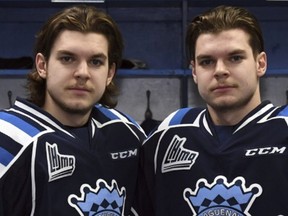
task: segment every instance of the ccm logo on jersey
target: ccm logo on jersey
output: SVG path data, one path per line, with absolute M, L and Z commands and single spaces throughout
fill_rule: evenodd
M 280 147 L 282 148 L 274 147 L 266 147 L 264 148 L 260 148 L 250 149 L 246 150 L 245 156 L 252 156 L 259 155 L 276 154 L 283 154 L 285 152 L 286 148 L 287 147 Z
M 132 157 L 136 157 L 138 154 L 138 152 L 137 147 L 136 149 L 128 150 L 120 152 L 110 153 L 111 155 L 111 157 L 113 160 L 118 159 L 123 159 Z

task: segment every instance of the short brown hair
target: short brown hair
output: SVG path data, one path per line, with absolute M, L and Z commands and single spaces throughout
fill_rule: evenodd
M 196 42 L 199 36 L 204 33 L 218 33 L 225 30 L 240 28 L 250 35 L 249 43 L 253 51 L 254 56 L 263 51 L 264 51 L 264 43 L 261 29 L 259 24 L 255 16 L 245 9 L 240 7 L 224 6 L 218 6 L 194 18 L 187 28 L 186 41 L 186 46 L 188 58 L 188 61 L 195 60 L 195 50 Z
M 92 6 L 83 5 L 79 5 L 61 10 L 50 18 L 43 26 L 36 36 L 36 41 L 34 53 L 34 58 L 37 53 L 42 53 L 47 61 L 49 60 L 51 50 L 59 33 L 65 30 L 79 31 L 84 33 L 93 32 L 101 34 L 105 36 L 108 42 L 108 57 L 109 67 L 115 64 L 117 69 L 120 67 L 123 49 L 123 39 L 120 31 L 117 25 L 109 15 L 102 11 Z M 29 95 L 28 100 L 41 107 L 45 101 L 46 81 L 39 76 L 35 64 L 32 70 L 28 75 L 28 78 L 26 87 Z M 107 86 L 103 95 L 99 102 L 104 105 L 112 108 L 117 105 L 117 100 L 118 90 L 114 83 L 113 79 L 112 82 Z

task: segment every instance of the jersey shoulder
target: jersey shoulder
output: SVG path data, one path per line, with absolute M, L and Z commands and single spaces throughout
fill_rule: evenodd
M 33 141 L 34 139 L 48 129 L 38 121 L 35 121 L 28 116 L 22 115 L 22 114 L 12 110 L 5 111 L 0 111 L 0 126 L 1 124 L 0 131 L 0 177 L 2 171 L 3 173 L 11 162 L 16 160 Z
M 0 133 L 2 136 L 4 135 L 9 137 L 15 141 L 23 145 L 28 141 L 42 132 L 49 129 L 49 128 L 36 119 L 35 119 L 30 116 L 14 111 L 1 111 L 0 114 L 0 120 L 1 124 Z
M 288 105 L 283 106 L 279 107 L 280 112 L 276 115 L 280 117 L 282 116 L 283 117 L 288 117 Z
M 184 124 L 191 125 L 199 125 L 199 122 L 202 120 L 206 110 L 205 108 L 197 107 L 198 108 L 190 107 L 188 108 L 182 108 L 175 111 L 169 115 L 162 121 L 158 127 L 154 132 L 155 133 L 162 131 L 171 127 L 176 127 L 186 125 Z
M 5 170 L 12 162 L 17 160 L 31 144 L 41 136 L 45 134 L 54 132 L 58 127 L 60 132 L 60 126 L 52 120 L 45 113 L 38 109 L 27 101 L 17 98 L 14 105 L 11 108 L 0 111 L 0 176 L 1 174 L 1 170 Z M 63 133 L 66 130 L 62 129 Z
M 97 104 L 92 112 L 92 118 L 100 124 L 102 125 L 107 124 L 105 125 L 117 123 L 121 123 L 133 129 L 133 131 L 137 131 L 137 134 L 139 131 L 142 135 L 146 136 L 144 131 L 138 123 L 130 116 L 129 115 L 118 110 L 113 108 L 108 108 L 100 104 Z

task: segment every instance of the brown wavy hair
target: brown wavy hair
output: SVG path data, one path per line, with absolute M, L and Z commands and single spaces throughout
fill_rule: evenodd
M 104 35 L 108 41 L 108 63 L 110 68 L 114 63 L 116 66 L 116 70 L 120 67 L 123 49 L 124 48 L 122 35 L 115 21 L 107 14 L 103 11 L 92 6 L 84 5 L 78 5 L 63 9 L 48 19 L 36 36 L 36 40 L 34 52 L 34 59 L 37 53 L 42 53 L 48 62 L 52 47 L 59 33 L 65 30 L 77 31 L 85 33 L 92 32 L 98 33 Z M 26 88 L 28 92 L 28 100 L 41 107 L 45 103 L 46 80 L 41 78 L 38 74 L 35 63 L 32 70 L 28 75 Z M 114 77 L 112 82 L 107 86 L 103 95 L 98 102 L 108 107 L 114 108 L 117 104 L 118 89 L 114 82 Z
M 244 8 L 239 7 L 227 6 L 223 5 L 215 8 L 211 9 L 196 17 L 192 21 L 188 26 L 186 36 L 186 47 L 187 51 L 188 61 L 195 60 L 195 50 L 196 42 L 199 36 L 204 33 L 218 33 L 222 31 L 233 29 L 241 29 L 250 35 L 249 43 L 253 51 L 254 57 L 261 52 L 264 51 L 264 44 L 262 32 L 258 21 L 254 15 Z

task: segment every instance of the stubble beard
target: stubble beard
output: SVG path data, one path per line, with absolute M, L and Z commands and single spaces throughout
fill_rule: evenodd
M 248 95 L 250 96 L 243 97 L 237 100 L 237 99 L 233 101 L 229 100 L 231 101 L 224 100 L 219 102 L 209 102 L 208 105 L 213 108 L 216 112 L 229 112 L 238 110 L 244 108 L 252 99 L 253 95 Z
M 80 104 L 73 105 L 72 103 L 70 104 L 65 102 L 65 101 L 52 96 L 51 94 L 51 97 L 54 102 L 60 109 L 69 114 L 74 115 L 85 115 L 90 112 L 93 106 L 93 105 L 88 106 L 78 105 Z

